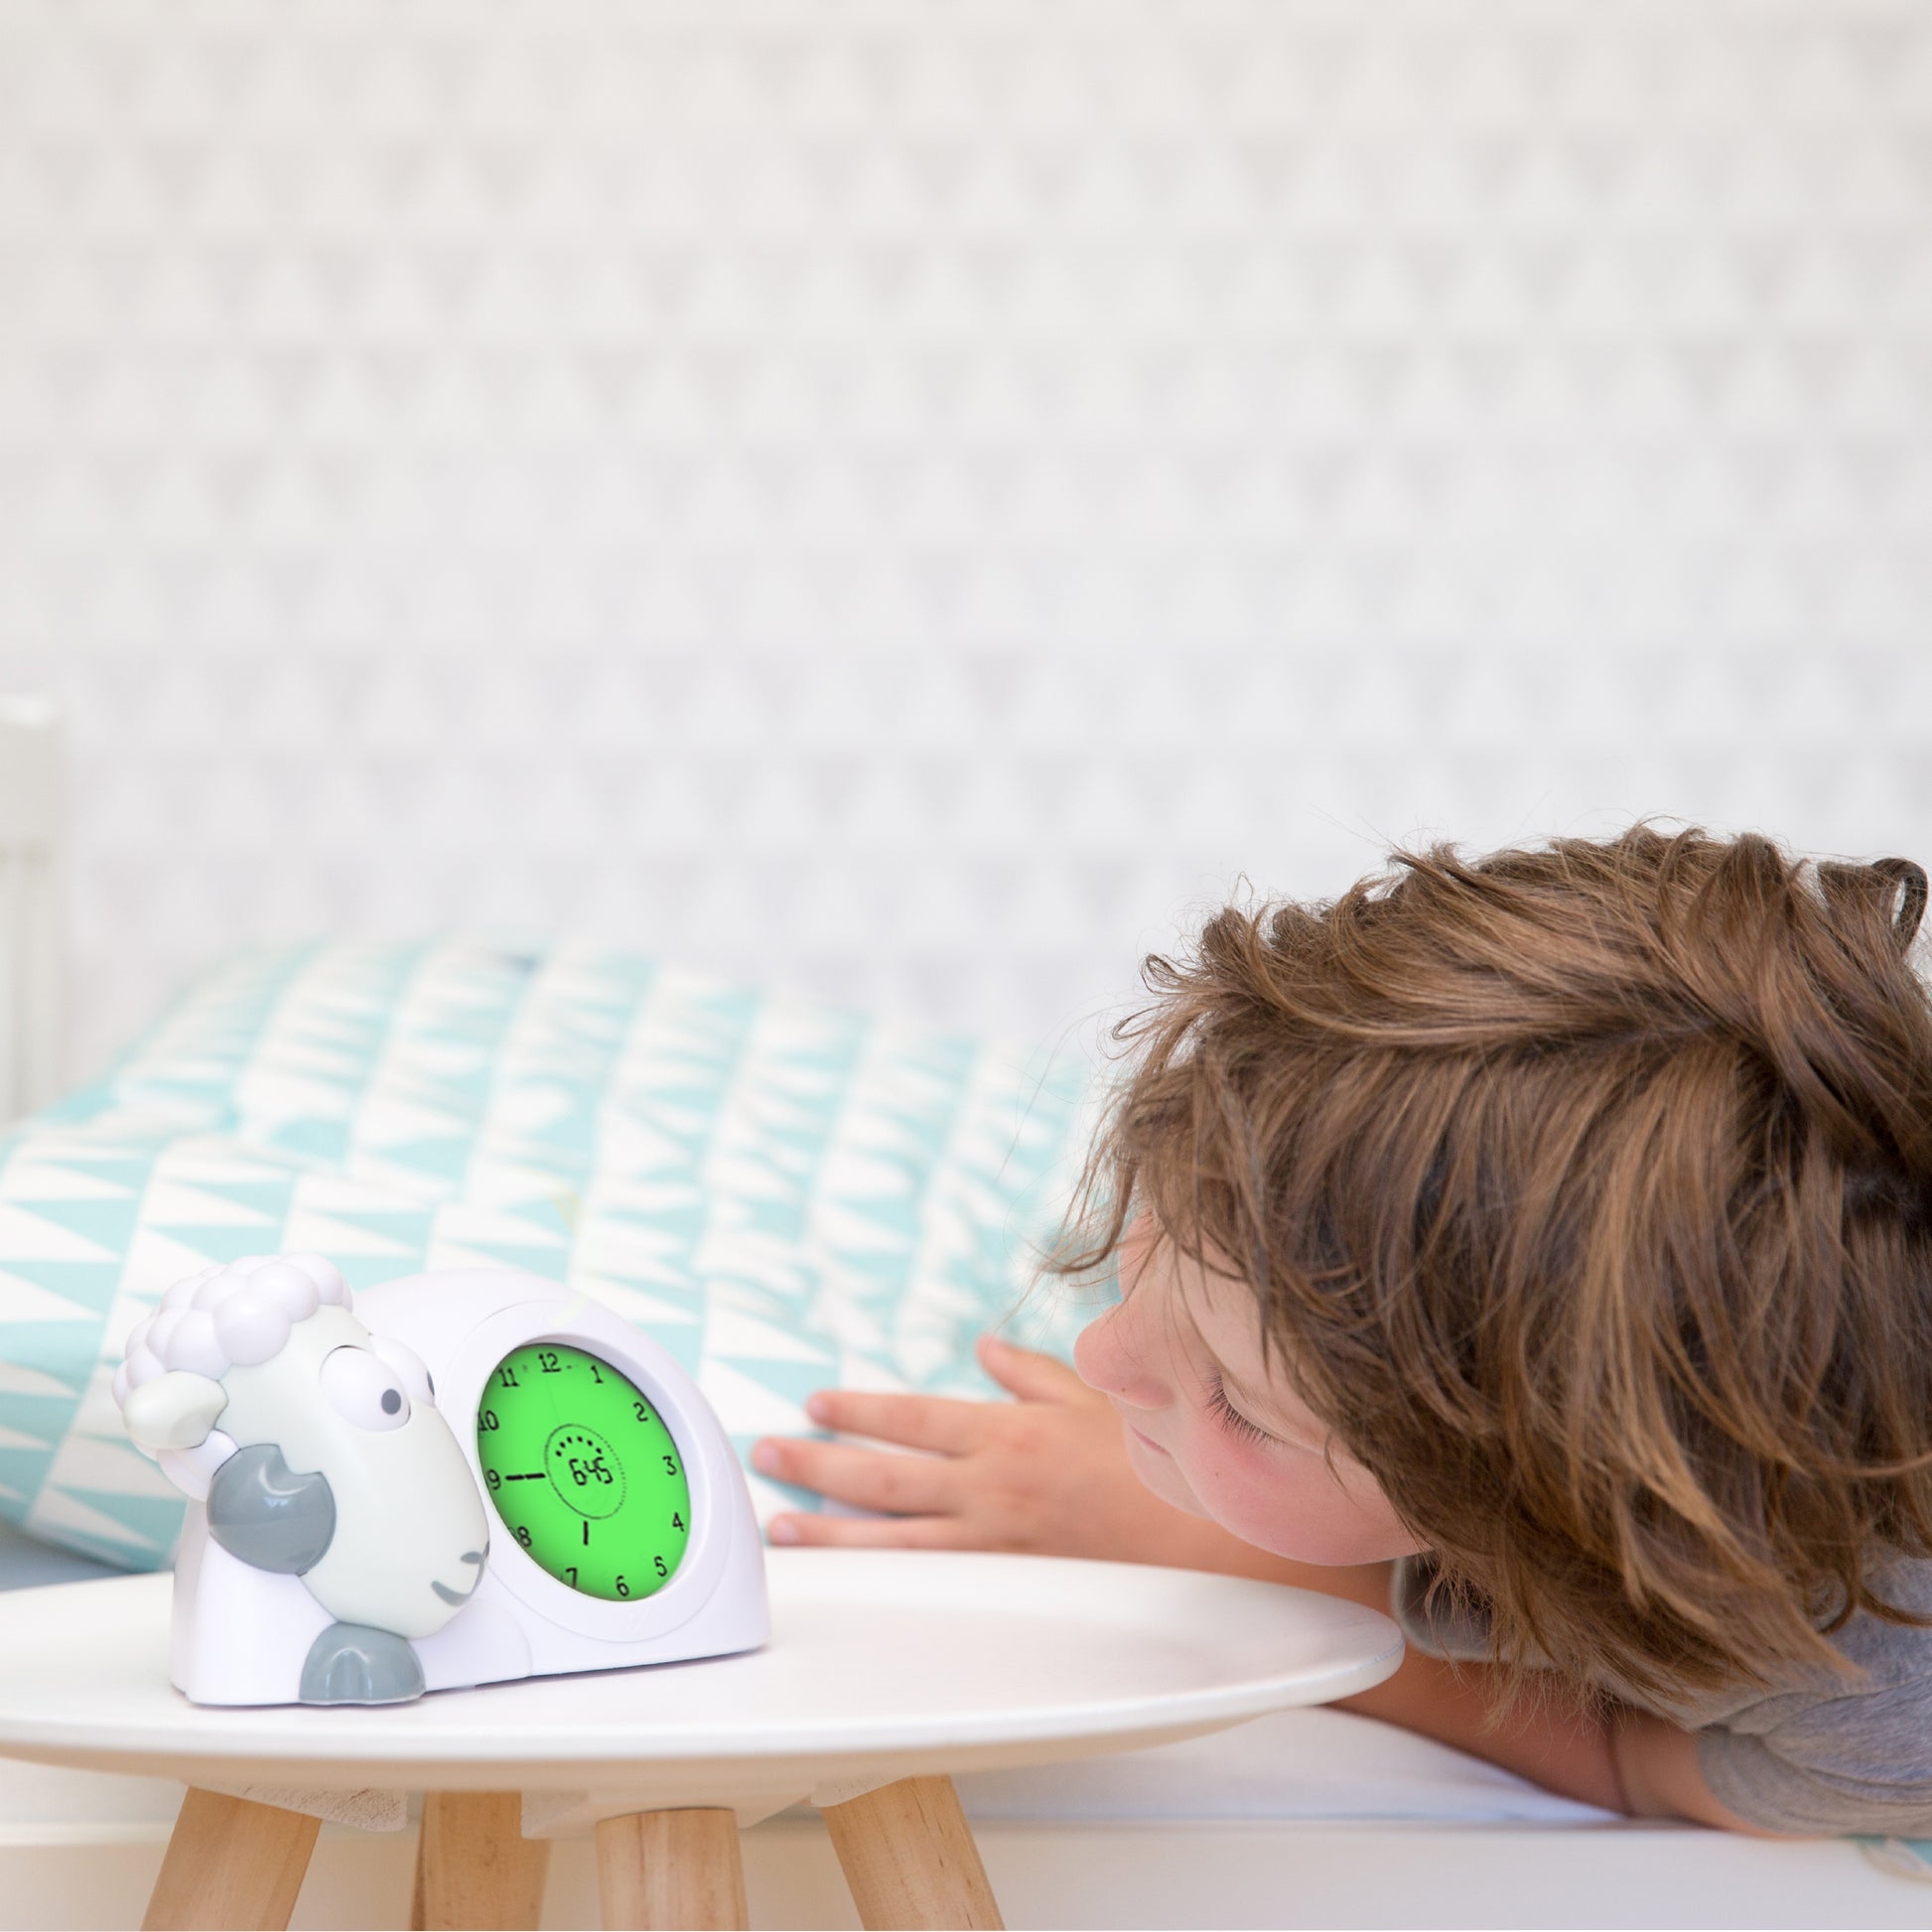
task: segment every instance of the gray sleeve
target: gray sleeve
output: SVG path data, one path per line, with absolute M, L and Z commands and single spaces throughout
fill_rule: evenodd
M 1391 1613 L 1408 1643 L 1428 1655 L 1463 1661 L 1485 1661 L 1491 1657 L 1489 1621 L 1477 1606 L 1457 1602 L 1446 1589 L 1434 1588 L 1438 1575 L 1434 1561 L 1426 1556 L 1398 1558 L 1395 1563 L 1391 1588 Z
M 1845 1674 L 1818 1668 L 1772 1694 L 1733 1700 L 1698 1732 L 1698 1762 L 1712 1794 L 1745 1821 L 1772 1831 L 1817 1834 L 1871 1833 L 1910 1838 L 1932 1835 L 1932 1627 L 1890 1622 L 1861 1611 L 1831 1636 L 1833 1645 L 1853 1668 Z M 1908 1614 L 1932 1615 L 1932 1561 L 1897 1561 L 1872 1576 L 1880 1596 Z
M 1721 1803 L 1748 1823 L 1773 1831 L 1802 1834 L 1872 1833 L 1904 1837 L 1932 1836 L 1932 1675 L 1871 1671 L 1867 1682 L 1833 1696 L 1775 1695 L 1698 1732 L 1698 1761 L 1708 1787 Z M 1932 1643 L 1932 1632 L 1885 1626 L 1886 1651 L 1922 1657 Z
M 1932 1628 L 1894 1624 L 1861 1613 L 1831 1639 L 1856 1670 L 1847 1677 L 1822 1669 L 1805 1673 L 1803 1682 L 1768 1693 L 1723 1693 L 1658 1713 L 1696 1732 L 1698 1763 L 1713 1795 L 1742 1821 L 1770 1832 L 1807 1835 L 1870 1833 L 1909 1838 L 1932 1837 Z M 1491 1656 L 1489 1621 L 1482 1607 L 1431 1589 L 1436 1566 L 1424 1556 L 1396 1561 L 1390 1610 L 1410 1642 L 1426 1654 L 1476 1661 Z M 1932 1615 L 1932 1563 L 1915 1561 L 1886 1572 L 1884 1593 L 1906 1610 Z M 1604 1687 L 1642 1705 L 1627 1688 L 1611 1683 Z

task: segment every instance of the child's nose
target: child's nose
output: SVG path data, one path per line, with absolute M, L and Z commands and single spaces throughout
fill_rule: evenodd
M 1074 1367 L 1088 1385 L 1133 1407 L 1158 1409 L 1172 1401 L 1172 1390 L 1150 1368 L 1139 1347 L 1137 1298 L 1132 1297 L 1089 1323 L 1076 1338 L 1073 1351 Z

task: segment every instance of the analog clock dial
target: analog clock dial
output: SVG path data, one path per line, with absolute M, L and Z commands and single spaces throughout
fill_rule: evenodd
M 563 1342 L 537 1341 L 512 1350 L 492 1371 L 478 1402 L 477 1446 L 485 1488 L 507 1532 L 550 1576 L 588 1595 L 616 1601 L 652 1595 L 674 1576 L 689 1540 L 690 1499 L 682 1452 L 653 1403 L 609 1360 Z

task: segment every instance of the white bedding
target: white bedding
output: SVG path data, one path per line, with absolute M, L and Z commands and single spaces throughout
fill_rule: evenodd
M 1495 1765 L 1389 1725 L 1332 1709 L 1287 1711 L 1200 1738 L 1057 1765 L 963 1775 L 956 1780 L 965 1809 L 974 1819 L 1063 1821 L 1424 1821 L 1440 1824 L 1598 1825 L 1613 1822 L 1613 1814 L 1555 1796 Z

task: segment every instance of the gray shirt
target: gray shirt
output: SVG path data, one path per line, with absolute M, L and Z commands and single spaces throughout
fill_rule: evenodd
M 1842 1679 L 1822 1666 L 1771 1692 L 1755 1687 L 1701 1694 L 1668 1707 L 1605 1685 L 1697 1734 L 1699 1764 L 1712 1794 L 1739 1818 L 1769 1831 L 1803 1834 L 1871 1833 L 1911 1838 L 1932 1837 L 1932 1629 L 1895 1625 L 1861 1612 L 1830 1637 L 1836 1648 L 1865 1674 Z M 1392 1610 L 1408 1639 L 1430 1655 L 1474 1660 L 1490 1657 L 1486 1620 L 1425 1607 L 1424 1598 L 1433 1570 L 1426 1558 L 1397 1562 Z M 1878 1574 L 1879 1594 L 1920 1615 L 1932 1613 L 1932 1561 L 1902 1561 Z

